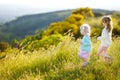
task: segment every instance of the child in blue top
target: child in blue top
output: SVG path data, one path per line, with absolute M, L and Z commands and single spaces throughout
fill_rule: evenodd
M 88 65 L 88 61 L 90 54 L 91 49 L 91 45 L 90 32 L 90 26 L 87 24 L 83 24 L 80 28 L 80 32 L 83 36 L 82 40 L 81 41 L 81 45 L 79 55 L 83 60 L 84 62 L 83 66 L 87 66 Z

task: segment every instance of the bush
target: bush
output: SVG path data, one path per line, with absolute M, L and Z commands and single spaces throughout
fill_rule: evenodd
M 120 36 L 120 27 L 116 27 L 114 28 L 113 29 L 113 36 Z
M 58 34 L 54 34 L 49 36 L 44 36 L 42 39 L 38 40 L 34 40 L 32 41 L 28 44 L 21 45 L 23 46 L 21 47 L 29 50 L 39 50 L 37 49 L 42 48 L 46 49 L 52 45 L 57 45 L 61 40 L 62 42 L 62 35 L 57 33 Z
M 91 33 L 91 37 L 96 37 L 100 35 L 101 33 L 101 29 L 99 28 L 92 28 Z
M 9 44 L 5 42 L 0 42 L 0 51 L 2 52 L 9 47 Z

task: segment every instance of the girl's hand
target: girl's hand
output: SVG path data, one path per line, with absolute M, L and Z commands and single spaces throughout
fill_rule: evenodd
M 96 38 L 98 39 L 96 40 L 101 40 L 101 36 L 100 36 Z

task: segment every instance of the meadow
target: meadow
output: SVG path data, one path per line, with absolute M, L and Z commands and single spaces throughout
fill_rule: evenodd
M 80 46 L 80 41 L 81 39 L 76 40 L 72 37 L 68 36 L 64 36 L 63 39 L 58 45 L 54 46 L 54 45 L 49 47 L 47 50 L 42 48 L 40 48 L 37 50 L 32 51 L 28 51 L 24 49 L 18 49 L 14 48 L 14 49 L 9 48 L 4 52 L 0 54 L 2 55 L 6 54 L 6 56 L 5 57 L 0 59 L 0 80 L 119 80 L 120 78 L 120 60 L 119 62 L 120 56 L 120 38 L 113 38 L 113 42 L 108 51 L 108 54 L 114 57 L 112 64 L 108 61 L 107 63 L 103 58 L 98 58 L 96 55 L 96 53 L 100 44 L 100 42 L 95 39 L 97 38 L 92 38 L 92 49 L 90 59 L 90 64 L 86 67 L 81 67 L 83 62 L 79 57 L 78 55 Z

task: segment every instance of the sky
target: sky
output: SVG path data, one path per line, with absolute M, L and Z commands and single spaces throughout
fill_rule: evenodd
M 55 11 L 61 10 L 74 9 L 82 7 L 88 7 L 98 9 L 114 10 L 119 10 L 120 12 L 120 7 L 119 0 L 0 0 L 0 14 L 3 15 L 9 15 L 13 16 L 13 15 L 17 16 L 29 14 L 43 13 Z

